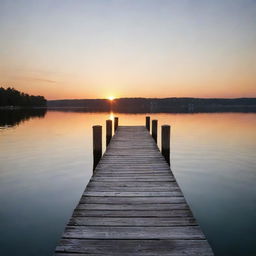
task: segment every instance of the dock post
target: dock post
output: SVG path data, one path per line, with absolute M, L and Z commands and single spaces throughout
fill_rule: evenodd
M 98 125 L 94 126 L 93 127 L 93 169 L 94 171 L 96 167 L 101 158 L 102 154 L 102 126 Z
M 156 143 L 157 143 L 157 132 L 158 120 L 152 120 L 152 136 Z
M 146 116 L 146 127 L 149 132 L 150 130 L 150 116 Z
M 106 148 L 110 142 L 110 141 L 112 137 L 112 120 L 108 119 L 110 120 L 106 120 Z
M 118 117 L 115 117 L 114 120 L 114 131 L 116 131 L 118 127 L 118 120 L 119 122 Z
M 162 125 L 162 153 L 165 159 L 170 166 L 170 125 Z

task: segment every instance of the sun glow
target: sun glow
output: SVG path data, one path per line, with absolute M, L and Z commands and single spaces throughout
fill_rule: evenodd
M 112 111 L 109 115 L 109 119 L 113 121 L 114 121 L 114 117 L 115 117 L 113 112 Z
M 108 100 L 112 101 L 116 98 L 114 96 L 110 96 L 109 95 Z

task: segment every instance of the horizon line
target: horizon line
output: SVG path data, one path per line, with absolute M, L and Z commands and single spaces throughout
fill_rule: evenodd
M 229 99 L 233 100 L 238 99 L 256 99 L 256 95 L 255 97 L 233 97 L 235 98 L 223 97 L 224 98 L 220 97 L 174 97 L 143 97 L 137 96 L 139 97 L 121 97 L 115 98 L 112 100 L 111 100 L 107 98 L 73 98 L 67 99 L 69 98 L 59 99 L 45 99 L 48 101 L 56 101 L 73 100 L 104 100 L 113 101 L 121 99 Z

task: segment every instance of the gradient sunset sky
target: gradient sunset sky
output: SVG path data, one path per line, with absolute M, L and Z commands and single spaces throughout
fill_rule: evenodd
M 82 98 L 135 97 L 256 97 L 256 0 L 250 0 L 68 0 L 46 0 L 42 1 L 28 0 L 0 0 L 0 86 L 11 86 L 28 93 L 44 95 L 47 99 Z

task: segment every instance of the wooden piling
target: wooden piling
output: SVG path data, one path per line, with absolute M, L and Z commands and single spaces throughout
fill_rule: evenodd
M 112 137 L 112 120 L 108 119 L 110 120 L 106 120 L 106 145 L 107 147 L 110 142 Z
M 150 116 L 146 116 L 146 127 L 149 132 L 150 130 Z
M 94 171 L 96 167 L 101 158 L 102 154 L 102 126 L 98 125 L 94 126 L 93 127 L 93 169 Z
M 170 166 L 170 126 L 168 125 L 162 125 L 162 153 L 165 159 Z
M 118 127 L 118 120 L 119 122 L 118 117 L 115 117 L 114 120 L 114 131 L 116 131 Z
M 156 143 L 157 143 L 157 132 L 158 120 L 152 120 L 152 136 Z

